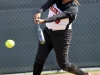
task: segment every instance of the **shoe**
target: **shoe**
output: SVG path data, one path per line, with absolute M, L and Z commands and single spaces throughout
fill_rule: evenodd
M 86 75 L 92 75 L 90 73 L 86 72 Z

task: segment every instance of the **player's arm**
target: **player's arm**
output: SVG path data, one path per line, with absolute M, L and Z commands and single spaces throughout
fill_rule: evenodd
M 78 13 L 78 10 L 77 5 L 76 7 L 72 7 L 64 11 L 63 12 L 51 17 L 49 17 L 45 19 L 44 20 L 45 24 L 47 22 L 53 22 L 54 21 L 63 19 L 68 18 L 74 16 Z
M 42 13 L 52 6 L 55 2 L 56 3 L 57 0 L 48 0 L 45 4 L 41 6 L 41 7 L 34 16 L 34 23 L 36 23 L 37 25 L 37 23 L 36 19 L 40 19 Z
M 62 19 L 69 18 L 70 17 L 70 13 L 68 12 L 67 14 L 63 12 L 61 13 L 60 13 L 54 16 L 46 18 L 44 20 L 45 24 L 47 22 L 51 22 Z
M 54 21 L 63 19 L 73 17 L 76 15 L 77 15 L 78 11 L 78 6 L 72 6 L 70 7 L 61 13 L 58 14 L 54 16 L 43 19 L 36 19 L 36 21 L 38 21 L 42 24 L 43 23 L 50 22 L 54 22 Z
M 38 13 L 42 13 L 52 6 L 55 2 L 56 3 L 57 0 L 48 0 L 45 4 L 41 6 L 41 8 L 36 12 Z

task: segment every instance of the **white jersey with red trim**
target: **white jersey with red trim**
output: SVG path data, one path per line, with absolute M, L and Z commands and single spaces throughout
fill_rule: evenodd
M 66 24 L 67 26 L 69 22 L 69 18 L 65 18 L 65 19 L 58 20 L 53 22 L 46 23 L 46 27 L 49 29 L 56 30 L 65 30 L 66 26 Z M 51 17 L 57 14 L 63 12 L 58 8 L 57 7 L 55 3 L 54 5 L 49 8 L 49 12 L 48 17 Z M 72 29 L 72 23 L 70 24 L 68 29 Z

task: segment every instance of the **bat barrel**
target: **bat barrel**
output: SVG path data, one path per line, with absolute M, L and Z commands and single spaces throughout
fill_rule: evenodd
M 38 24 L 38 34 L 40 43 L 43 44 L 45 43 L 45 40 L 43 32 L 41 28 L 40 27 L 39 22 Z

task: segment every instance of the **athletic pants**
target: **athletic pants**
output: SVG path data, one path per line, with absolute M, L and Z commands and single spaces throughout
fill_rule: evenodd
M 72 30 L 70 29 L 66 30 L 62 30 L 54 31 L 50 29 L 49 30 L 46 26 L 43 31 L 46 43 L 45 41 L 45 44 L 40 44 L 39 42 L 38 50 L 35 61 L 34 66 L 33 75 L 40 75 L 41 72 L 43 68 L 43 66 L 48 55 L 52 49 L 54 49 L 57 61 L 57 62 L 59 66 L 62 70 L 67 71 L 73 73 L 75 73 L 77 75 L 86 75 L 81 73 L 84 73 L 76 66 L 68 61 L 68 56 L 69 48 L 71 40 L 72 34 Z M 42 67 L 37 67 L 40 66 Z

